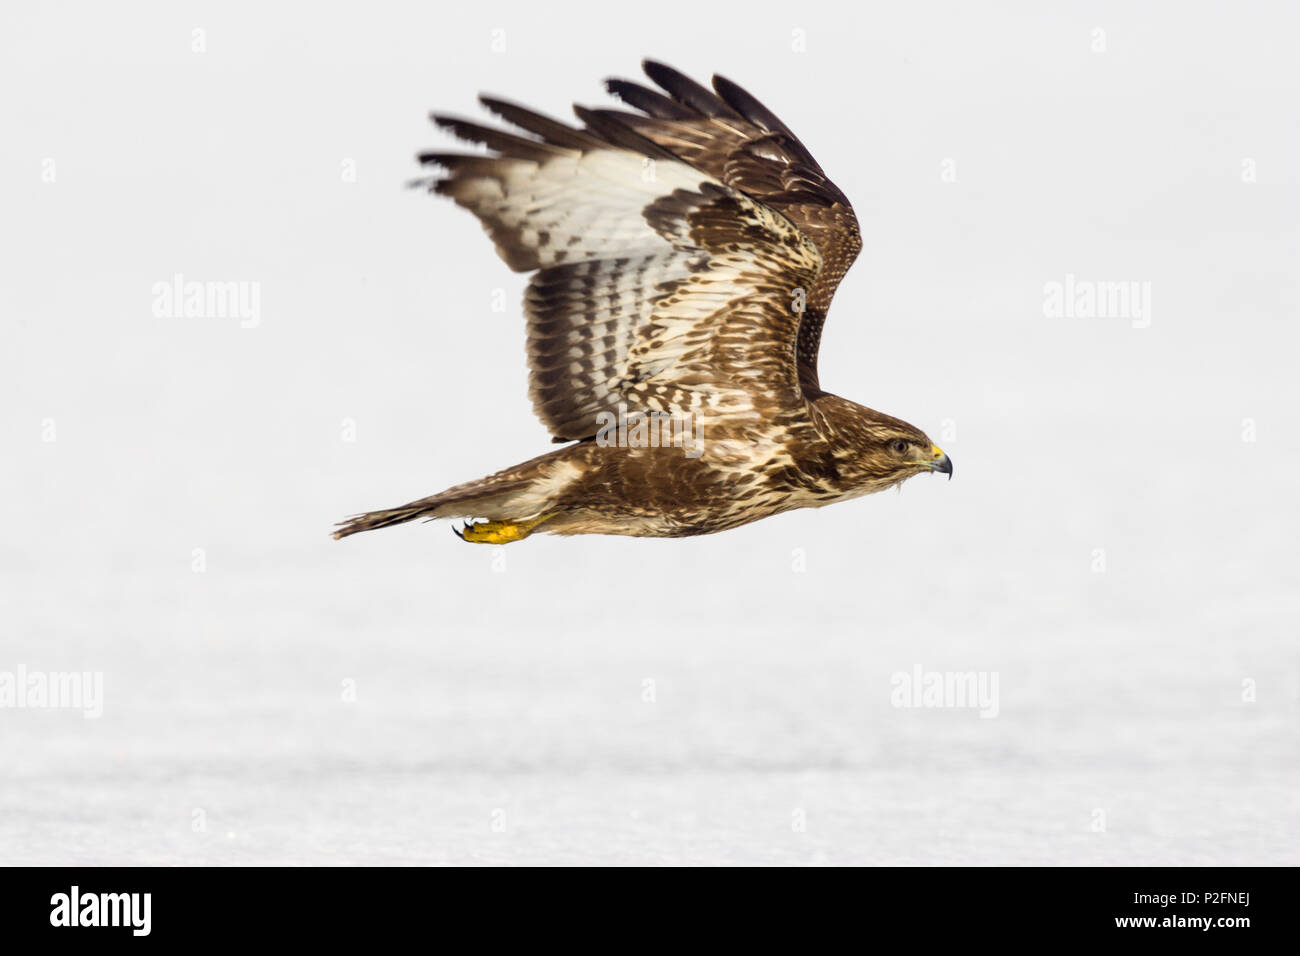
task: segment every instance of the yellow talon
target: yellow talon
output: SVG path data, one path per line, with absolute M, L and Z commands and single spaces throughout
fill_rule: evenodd
M 463 540 L 474 543 L 505 544 L 524 539 L 537 527 L 553 515 L 543 515 L 536 518 L 518 522 L 501 521 L 491 522 L 467 523 L 463 530 L 456 532 Z

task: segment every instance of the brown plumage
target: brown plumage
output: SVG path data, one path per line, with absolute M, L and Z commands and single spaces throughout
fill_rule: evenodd
M 800 507 L 815 507 L 881 490 L 922 472 L 952 472 L 950 459 L 917 428 L 821 390 L 816 365 L 823 323 L 836 287 L 862 248 L 858 224 L 849 202 L 786 125 L 735 83 L 714 76 L 712 91 L 664 65 L 646 61 L 644 70 L 661 91 L 623 80 L 609 80 L 608 90 L 638 112 L 574 107 L 584 128 L 574 128 L 511 103 L 484 97 L 482 103 L 523 132 L 513 133 L 442 115 L 433 121 L 462 138 L 485 145 L 492 154 L 425 153 L 419 159 L 446 172 L 422 182 L 475 214 L 511 269 L 533 273 L 525 297 L 531 393 L 535 411 L 557 441 L 576 443 L 483 479 L 392 509 L 364 514 L 342 524 L 335 537 L 425 517 L 486 518 L 459 531 L 466 540 L 504 544 L 536 531 L 670 537 L 712 533 Z

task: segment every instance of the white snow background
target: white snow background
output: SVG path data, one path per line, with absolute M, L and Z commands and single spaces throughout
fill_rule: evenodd
M 0 509 L 0 670 L 103 672 L 104 711 L 0 709 L 0 862 L 11 864 L 732 863 L 1297 864 L 1297 530 L 1300 150 L 1294 4 L 1010 4 L 997 14 L 966 4 L 318 4 L 172 3 L 5 8 L 0 50 L 6 133 L 0 160 Z M 456 145 L 426 122 L 430 108 L 483 118 L 473 98 L 482 89 L 564 116 L 571 101 L 610 106 L 601 79 L 635 75 L 649 54 L 704 80 L 715 70 L 746 86 L 794 129 L 856 206 L 865 249 L 834 301 L 821 358 L 827 388 L 921 426 L 953 456 L 955 477 L 690 541 L 536 537 L 503 550 L 462 545 L 443 522 L 331 540 L 332 523 L 353 512 L 400 504 L 548 450 L 526 396 L 521 289 L 468 213 L 404 187 L 419 149 Z M 893 707 L 891 675 L 914 669 L 998 673 L 999 713 Z M 152 288 L 176 276 L 259 284 L 261 321 L 154 316 Z M 1043 288 L 1063 279 L 1150 282 L 1152 321 L 1047 317 Z

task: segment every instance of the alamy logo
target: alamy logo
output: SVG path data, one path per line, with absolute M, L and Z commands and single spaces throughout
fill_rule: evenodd
M 208 281 L 188 280 L 178 272 L 170 282 L 157 282 L 152 287 L 152 312 L 158 318 L 193 318 L 238 319 L 241 328 L 256 328 L 260 323 L 260 283 L 245 281 Z
M 82 893 L 77 885 L 73 885 L 69 893 L 56 893 L 51 898 L 50 925 L 57 927 L 131 927 L 134 936 L 149 936 L 151 928 L 151 893 Z
M 1050 318 L 1071 318 L 1129 319 L 1133 328 L 1145 329 L 1151 325 L 1151 283 L 1135 281 L 1098 281 L 1077 279 L 1073 273 L 1066 275 L 1064 281 L 1051 281 L 1044 285 L 1043 316 Z
M 895 672 L 891 678 L 891 705 L 897 708 L 931 708 L 978 709 L 980 718 L 989 719 L 997 717 L 999 712 L 999 672 L 986 672 L 924 671 L 919 663 L 909 672 Z
M 28 671 L 25 665 L 20 664 L 16 671 L 0 671 L 0 709 L 80 709 L 85 719 L 96 719 L 103 715 L 103 672 L 58 672 Z
M 625 403 L 618 403 L 617 412 L 601 411 L 596 414 L 597 433 L 595 439 L 597 446 L 605 446 L 640 448 L 645 447 L 681 447 L 685 456 L 691 459 L 699 458 L 703 454 L 702 429 L 690 413 L 682 413 L 629 411 Z

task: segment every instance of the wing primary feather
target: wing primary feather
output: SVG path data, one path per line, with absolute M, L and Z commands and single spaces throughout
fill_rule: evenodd
M 422 165 L 440 166 L 449 169 L 453 166 L 456 160 L 463 158 L 462 154 L 427 151 L 417 154 L 417 160 Z
M 600 139 L 607 148 L 611 146 L 630 150 L 652 158 L 675 161 L 677 157 L 671 152 L 636 132 L 626 124 L 626 120 L 643 118 L 636 115 L 608 109 L 591 109 L 574 104 L 574 113 L 582 120 L 589 131 Z
M 657 119 L 675 120 L 695 118 L 698 114 L 693 110 L 673 100 L 659 92 L 627 80 L 613 78 L 606 81 L 607 91 L 631 106 Z
M 647 76 L 668 93 L 678 102 L 688 106 L 707 117 L 743 120 L 743 116 L 721 99 L 717 94 L 671 67 L 656 61 L 646 59 L 642 64 Z
M 418 161 L 423 165 L 439 166 L 449 171 L 475 162 L 486 165 L 496 163 L 496 158 L 491 156 L 449 152 L 427 151 L 417 154 Z
M 467 141 L 481 144 L 506 156 L 542 161 L 555 156 L 572 155 L 572 150 L 489 127 L 461 118 L 431 113 L 431 120 L 440 127 Z
M 493 97 L 484 95 L 479 97 L 480 103 L 498 116 L 515 125 L 542 138 L 545 142 L 558 146 L 585 151 L 604 148 L 605 144 L 595 136 L 557 120 L 513 103 Z
M 720 75 L 714 75 L 712 81 L 715 91 L 727 104 L 739 112 L 743 118 L 769 132 L 780 132 L 797 141 L 795 134 L 774 114 L 750 93 L 732 81 Z

